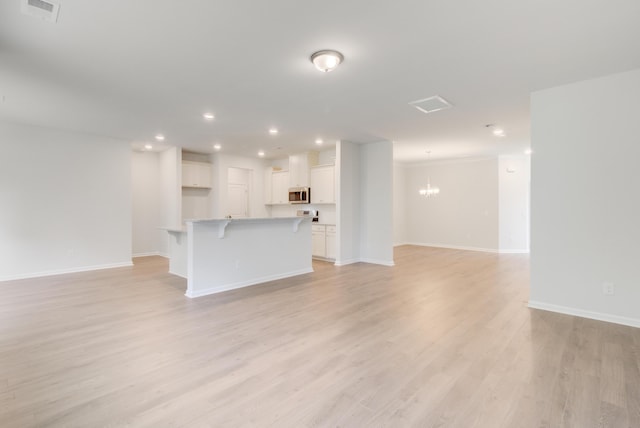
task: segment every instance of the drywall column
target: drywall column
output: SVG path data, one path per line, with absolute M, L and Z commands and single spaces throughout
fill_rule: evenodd
M 340 141 L 336 147 L 336 196 L 337 200 L 336 213 L 337 236 L 336 265 L 343 265 L 361 261 L 378 264 L 393 265 L 393 176 L 392 143 L 387 141 L 374 143 L 362 144 Z
M 360 150 L 357 144 L 340 140 L 336 146 L 336 224 L 337 228 L 336 241 L 336 265 L 344 265 L 360 261 L 360 196 L 361 191 L 360 174 Z
M 365 262 L 393 266 L 393 147 L 391 141 L 384 141 L 375 143 L 361 144 L 360 149 L 361 154 L 360 171 L 360 259 Z
M 393 235 L 394 245 L 401 245 L 405 244 L 407 240 L 406 229 L 406 199 L 407 195 L 406 180 L 406 170 L 404 166 L 398 163 L 394 163 L 393 180 L 393 226 L 394 230 Z
M 532 122 L 531 269 L 531 290 L 529 306 L 640 327 L 640 264 L 638 258 L 640 203 L 638 195 L 640 147 L 638 140 L 640 133 L 640 69 L 628 72 L 535 92 L 531 99 Z M 614 295 L 602 294 L 608 284 L 614 284 Z

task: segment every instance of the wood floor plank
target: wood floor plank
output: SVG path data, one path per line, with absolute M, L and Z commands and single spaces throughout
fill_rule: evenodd
M 186 280 L 167 274 L 167 261 L 159 257 L 139 258 L 129 267 L 0 283 L 0 427 L 289 427 L 631 427 L 640 426 L 640 329 L 528 309 L 529 257 L 407 246 L 396 247 L 394 267 L 359 264 L 337 267 L 325 262 L 314 262 L 314 273 L 195 299 L 185 298 Z

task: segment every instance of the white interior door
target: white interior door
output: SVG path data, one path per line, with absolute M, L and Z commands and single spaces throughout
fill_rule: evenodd
M 248 217 L 248 186 L 245 184 L 228 184 L 228 200 L 229 214 L 233 218 L 243 218 Z

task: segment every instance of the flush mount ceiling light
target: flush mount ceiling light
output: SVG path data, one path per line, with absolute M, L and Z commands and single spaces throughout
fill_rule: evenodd
M 210 121 L 214 119 L 215 118 L 214 114 L 207 112 L 208 113 L 204 113 L 203 116 L 204 119 Z
M 276 128 L 270 128 L 268 132 L 269 132 L 270 135 L 277 135 L 278 133 L 278 129 Z
M 145 144 L 144 147 L 146 150 L 150 150 L 154 147 L 150 144 Z
M 319 138 L 315 140 L 315 142 L 317 145 L 321 145 L 323 144 L 323 140 Z
M 217 143 L 213 145 L 214 150 L 220 150 L 221 148 L 221 144 Z
M 265 156 L 265 152 L 263 151 L 259 151 L 258 154 L 259 157 L 263 157 Z
M 164 141 L 165 139 L 164 135 L 160 134 L 157 134 L 155 137 L 156 140 L 159 141 Z
M 527 149 L 523 152 L 527 155 L 531 155 L 533 151 L 531 151 L 533 150 L 529 148 Z
M 340 52 L 332 50 L 322 50 L 316 52 L 311 55 L 310 59 L 317 69 L 323 72 L 329 72 L 333 70 L 344 60 L 344 56 Z

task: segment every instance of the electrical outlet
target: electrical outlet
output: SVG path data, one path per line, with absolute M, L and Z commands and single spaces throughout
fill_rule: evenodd
M 614 284 L 610 282 L 604 282 L 602 285 L 602 291 L 604 295 L 614 295 L 615 293 L 615 291 Z

